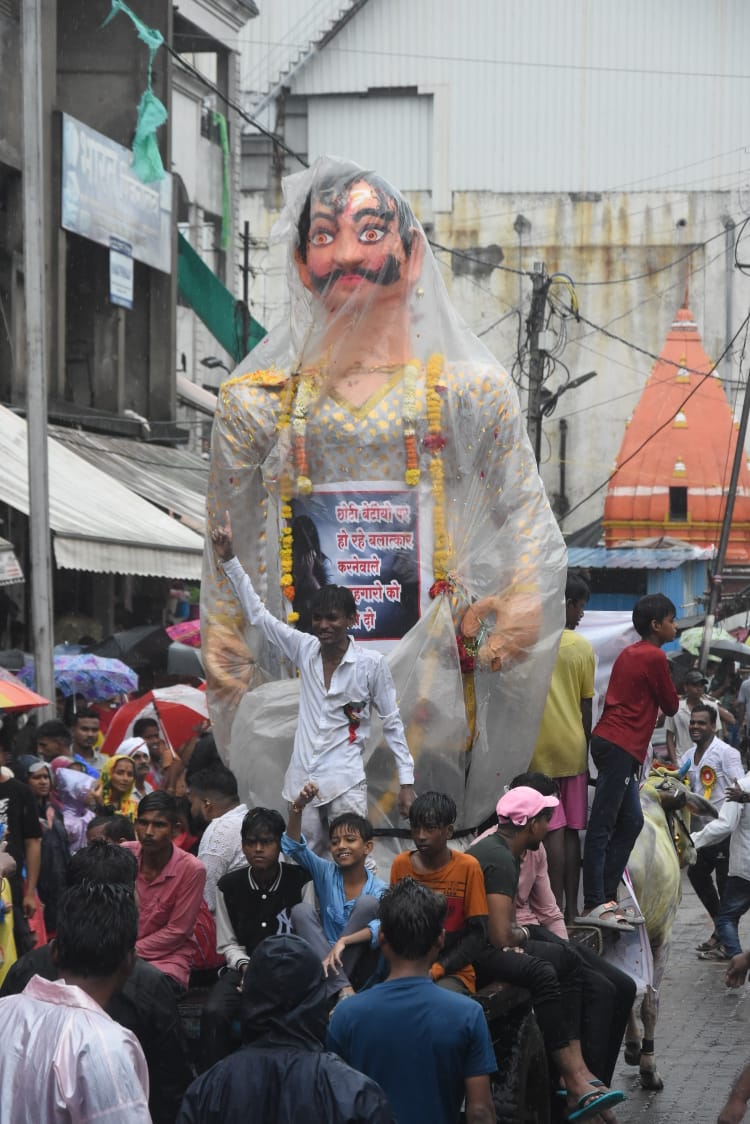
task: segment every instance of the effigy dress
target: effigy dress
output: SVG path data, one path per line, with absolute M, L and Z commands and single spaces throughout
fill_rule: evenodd
M 491 811 L 503 784 L 529 762 L 559 640 L 566 551 L 552 516 L 525 433 L 515 391 L 505 371 L 497 365 L 450 362 L 437 353 L 394 368 L 379 391 L 357 408 L 329 389 L 325 373 L 313 367 L 293 376 L 274 368 L 234 376 L 222 385 L 215 426 L 207 517 L 213 526 L 230 510 L 237 555 L 269 609 L 282 619 L 298 617 L 285 597 L 285 536 L 297 538 L 300 517 L 311 518 L 334 582 L 352 587 L 360 616 L 354 639 L 385 650 L 394 678 L 409 745 L 416 762 L 416 789 L 448 791 L 459 807 L 459 826 L 478 823 Z M 283 809 L 297 794 L 281 792 L 294 734 L 298 693 L 294 674 L 246 621 L 208 548 L 204 567 L 202 629 L 216 735 L 243 787 L 257 801 Z M 460 619 L 472 602 L 498 596 L 509 652 L 499 671 L 483 670 L 460 636 Z M 366 766 L 373 819 L 387 817 L 397 785 L 392 759 L 381 747 L 375 724 Z M 301 495 L 295 484 L 295 417 L 304 415 L 305 488 Z M 305 408 L 297 408 L 304 389 Z

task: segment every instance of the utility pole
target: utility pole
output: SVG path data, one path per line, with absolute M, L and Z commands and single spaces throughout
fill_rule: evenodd
M 701 671 L 706 672 L 716 614 L 721 600 L 723 573 L 732 521 L 739 475 L 745 452 L 745 442 L 750 412 L 750 374 L 746 384 L 736 445 L 717 554 L 711 573 L 711 582 L 708 608 L 704 623 L 704 629 L 700 652 L 699 665 Z
M 540 348 L 540 335 L 543 331 L 548 285 L 545 263 L 537 261 L 533 263 L 532 281 L 533 287 L 530 312 L 527 323 L 530 343 L 529 380 L 529 390 L 527 412 L 527 428 L 537 464 L 539 464 L 541 453 L 542 421 L 542 390 L 544 371 L 545 351 Z
M 22 0 L 22 79 L 24 156 L 23 160 L 26 375 L 26 403 L 29 479 L 29 522 L 31 577 L 31 609 L 37 692 L 53 701 L 42 713 L 44 718 L 54 717 L 53 619 L 49 514 L 47 420 L 47 376 L 45 272 L 44 147 L 43 77 L 45 68 L 42 52 L 42 0 Z
M 243 329 L 242 346 L 243 355 L 247 352 L 251 320 L 249 308 L 249 281 L 251 274 L 249 259 L 251 241 L 250 236 L 250 223 L 245 219 L 243 233 L 241 237 L 243 253 L 243 264 L 239 267 L 243 277 L 242 286 L 242 325 Z

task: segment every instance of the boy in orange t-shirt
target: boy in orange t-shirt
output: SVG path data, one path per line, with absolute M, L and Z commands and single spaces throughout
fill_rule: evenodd
M 456 803 L 448 796 L 437 792 L 426 792 L 415 799 L 409 811 L 411 835 L 417 849 L 400 853 L 394 860 L 391 870 L 391 886 L 409 875 L 434 891 L 444 895 L 447 901 L 444 947 L 431 970 L 432 977 L 439 985 L 464 994 L 475 993 L 476 977 L 472 962 L 487 943 L 488 908 L 481 866 L 473 856 L 452 850 L 448 845 L 457 815 Z

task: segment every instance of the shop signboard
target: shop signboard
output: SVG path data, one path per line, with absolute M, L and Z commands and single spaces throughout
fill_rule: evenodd
M 132 153 L 126 148 L 67 114 L 62 114 L 61 208 L 63 228 L 109 248 L 113 236 L 131 244 L 133 259 L 166 273 L 172 272 L 172 177 L 168 174 L 159 182 L 144 184 L 131 169 Z

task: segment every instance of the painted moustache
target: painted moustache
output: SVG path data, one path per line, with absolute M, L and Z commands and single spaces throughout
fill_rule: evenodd
M 310 280 L 316 291 L 321 294 L 343 277 L 357 276 L 372 283 L 385 286 L 397 282 L 400 278 L 400 266 L 396 258 L 392 255 L 388 255 L 379 271 L 355 267 L 344 269 L 335 269 L 324 275 L 319 275 L 311 271 Z

